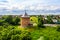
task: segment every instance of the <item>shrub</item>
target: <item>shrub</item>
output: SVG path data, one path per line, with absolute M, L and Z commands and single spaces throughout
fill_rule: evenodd
M 19 25 L 20 19 L 18 16 L 14 17 L 13 18 L 10 14 L 9 16 L 3 16 L 1 21 L 0 19 L 0 24 L 3 25 L 5 25 L 1 23 L 7 23 L 11 25 Z
M 60 33 L 60 26 L 57 26 L 57 31 L 59 31 Z
M 30 36 L 28 35 L 24 36 L 23 36 L 22 40 L 32 40 Z
M 5 28 L 7 28 L 9 25 L 9 23 L 3 23 L 3 25 L 1 25 Z
M 47 16 L 47 23 L 49 24 L 53 24 L 52 17 L 51 16 Z
M 40 16 L 38 16 L 38 21 L 37 26 L 43 28 L 44 28 L 43 23 L 43 18 Z
M 19 25 L 20 19 L 19 17 L 15 17 L 14 19 L 13 17 L 13 21 L 12 25 Z
M 31 35 L 30 32 L 25 31 L 21 34 L 22 40 L 32 40 L 31 36 L 29 35 Z
M 20 35 L 18 34 L 14 35 L 12 35 L 11 38 L 11 40 L 21 40 Z
M 4 22 L 5 21 L 0 19 L 0 26 L 2 26 Z

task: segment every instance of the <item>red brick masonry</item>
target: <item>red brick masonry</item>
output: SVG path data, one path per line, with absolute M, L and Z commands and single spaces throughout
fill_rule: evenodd
M 25 27 L 29 25 L 27 24 L 30 24 L 30 18 L 28 17 L 24 17 L 22 18 L 21 19 L 21 26 Z

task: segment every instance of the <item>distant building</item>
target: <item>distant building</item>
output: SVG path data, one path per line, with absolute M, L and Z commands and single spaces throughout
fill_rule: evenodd
M 52 20 L 54 23 L 59 22 L 55 19 L 52 19 Z
M 25 15 L 24 13 L 21 17 L 21 26 L 24 27 L 28 26 L 30 23 L 30 16 L 28 16 L 28 15 L 25 11 Z

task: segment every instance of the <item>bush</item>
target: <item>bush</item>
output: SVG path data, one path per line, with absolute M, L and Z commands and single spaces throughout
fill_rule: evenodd
M 52 17 L 51 16 L 47 16 L 47 23 L 49 24 L 53 24 Z
M 0 19 L 0 26 L 2 26 L 4 22 L 5 21 Z
M 10 25 L 7 23 L 3 23 L 2 27 L 3 26 L 5 28 L 6 28 Z
M 10 14 L 9 16 L 3 16 L 1 20 L 0 18 L 0 25 L 4 25 L 4 23 L 7 23 L 11 25 L 19 25 L 20 19 L 18 16 L 14 17 L 13 18 Z
M 32 40 L 31 35 L 30 37 L 31 33 L 29 32 L 25 31 L 21 34 L 22 40 Z
M 20 19 L 19 17 L 15 17 L 14 19 L 13 17 L 13 21 L 12 25 L 19 25 Z
M 21 40 L 20 35 L 18 34 L 14 35 L 12 35 L 11 38 L 11 40 Z
M 32 40 L 30 36 L 28 35 L 24 36 L 23 36 L 22 40 Z
M 43 28 L 44 28 L 43 23 L 43 18 L 40 16 L 38 16 L 38 21 L 37 26 Z
M 38 21 L 37 17 L 33 16 L 31 18 L 30 16 L 30 21 L 33 23 L 38 23 Z
M 8 22 L 10 25 L 13 21 L 11 20 L 14 18 L 10 15 L 5 18 L 5 22 Z
M 57 26 L 57 31 L 59 31 L 60 33 L 60 26 Z

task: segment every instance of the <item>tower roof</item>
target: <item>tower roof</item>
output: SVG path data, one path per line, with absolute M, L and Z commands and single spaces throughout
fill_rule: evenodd
M 26 14 L 26 10 L 25 13 L 20 17 L 29 17 L 27 13 Z

